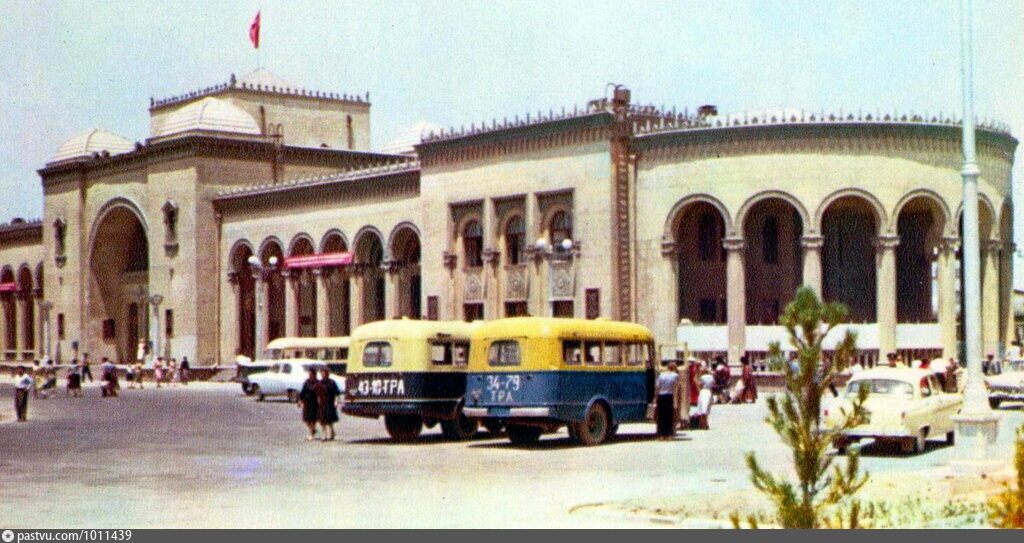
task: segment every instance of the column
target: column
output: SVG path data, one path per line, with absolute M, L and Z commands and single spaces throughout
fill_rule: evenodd
M 51 339 L 50 312 L 53 306 L 52 302 L 40 300 L 38 304 L 39 308 L 39 317 L 41 340 L 39 351 L 42 356 L 48 359 L 52 360 Z
M 281 275 L 285 282 L 285 337 L 296 337 L 298 334 L 298 275 L 295 271 L 286 269 L 281 271 Z
M 11 346 L 7 344 L 7 307 L 9 294 L 0 294 L 0 360 L 6 360 L 6 351 L 11 350 Z
M 820 299 L 822 296 L 822 270 L 821 253 L 823 245 L 823 236 L 805 236 L 801 238 L 801 244 L 803 251 L 803 259 L 802 284 L 810 288 Z
M 661 245 L 661 257 L 654 272 L 655 284 L 651 286 L 652 300 L 656 301 L 656 307 L 643 307 L 638 305 L 638 315 L 643 315 L 647 311 L 647 319 L 654 323 L 653 329 L 660 343 L 672 345 L 675 350 L 677 346 L 678 338 L 677 329 L 679 325 L 679 295 L 678 250 L 678 244 L 672 239 L 663 239 Z M 661 352 L 659 356 L 669 356 L 668 352 Z M 642 316 L 640 322 L 646 322 Z M 675 356 L 674 349 L 671 356 Z
M 252 272 L 252 276 L 254 281 L 254 323 L 255 327 L 254 350 L 253 355 L 254 359 L 262 359 L 264 350 L 267 343 L 268 331 L 267 294 L 267 281 L 265 281 L 262 270 L 254 268 Z
M 538 225 L 539 215 L 538 199 L 535 193 L 531 192 L 526 194 L 524 212 L 526 255 L 528 281 L 527 294 L 527 310 L 530 315 L 539 316 L 543 315 L 544 306 L 542 285 L 540 279 L 540 272 L 541 268 L 535 256 L 535 244 L 540 235 L 541 230 Z
M 998 240 L 988 240 L 987 243 L 983 242 L 982 265 L 982 334 L 983 356 L 993 354 L 997 356 L 1001 354 L 999 342 L 999 294 L 1000 282 L 999 273 L 1002 242 Z
M 315 310 L 316 320 L 316 325 L 315 336 L 320 337 L 326 337 L 330 336 L 329 310 L 329 301 L 328 288 L 333 270 L 326 268 L 316 268 L 312 270 L 313 279 L 316 284 L 316 306 Z
M 957 294 L 955 274 L 956 253 L 959 242 L 959 238 L 944 238 L 940 244 L 937 263 L 938 317 L 944 359 L 957 357 L 957 318 L 956 314 Z
M 13 346 L 16 360 L 22 360 L 22 352 L 26 347 L 24 344 L 24 316 L 25 312 L 24 305 L 25 294 L 21 292 L 17 292 L 13 303 L 14 309 L 15 340 Z
M 729 346 L 728 357 L 730 364 L 739 365 L 741 356 L 745 355 L 745 334 L 746 322 L 745 299 L 745 268 L 744 259 L 745 241 L 741 238 L 725 238 L 722 243 L 727 253 L 727 307 L 728 341 Z
M 347 279 L 349 282 L 349 292 L 350 298 L 349 302 L 350 318 L 350 327 L 353 329 L 363 323 L 363 311 L 362 280 L 361 282 L 362 272 L 358 265 L 350 266 L 350 272 Z
M 500 294 L 497 285 L 497 278 L 496 267 L 499 253 L 495 250 L 497 239 L 495 213 L 493 201 L 485 198 L 482 204 L 482 225 L 484 234 L 483 249 L 483 256 L 484 266 L 482 274 L 483 290 L 482 301 L 484 305 L 484 319 L 498 319 L 501 315 L 498 298 Z
M 396 261 L 388 259 L 384 261 L 381 266 L 385 287 L 385 304 L 383 317 L 386 319 L 400 318 L 402 314 L 402 304 L 397 292 L 399 291 L 398 284 L 399 280 L 398 265 Z
M 34 358 L 41 358 L 44 354 L 43 328 L 42 311 L 40 307 L 42 300 L 37 294 L 31 294 L 28 300 L 28 304 L 34 307 L 32 327 L 33 327 L 33 335 L 34 345 L 32 346 Z M 39 292 L 37 289 L 35 292 Z
M 1013 300 L 1013 262 L 1016 249 L 1016 245 L 1008 242 L 1003 246 L 1003 255 L 1001 260 L 1000 287 L 1001 313 L 1000 311 L 1002 336 L 1000 338 L 1000 345 L 1008 346 L 1015 341 L 1015 330 Z
M 876 240 L 876 260 L 878 268 L 876 278 L 876 319 L 878 328 L 879 346 L 879 356 L 881 360 L 886 354 L 897 350 L 896 333 L 897 318 L 896 295 L 896 248 L 899 243 L 899 237 L 894 235 L 883 235 Z

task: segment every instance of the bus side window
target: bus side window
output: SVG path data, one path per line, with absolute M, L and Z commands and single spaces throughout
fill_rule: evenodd
M 517 366 L 521 364 L 520 350 L 518 341 L 512 340 L 500 340 L 492 343 L 489 348 L 488 355 L 488 363 L 492 366 Z
M 371 342 L 366 345 L 363 356 L 363 365 L 366 367 L 382 367 L 391 366 L 391 359 L 392 352 L 391 345 L 386 342 Z
M 626 366 L 640 366 L 644 364 L 643 353 L 644 346 L 642 344 L 634 343 L 625 345 L 626 351 Z
M 623 363 L 621 353 L 622 355 L 622 345 L 617 342 L 605 342 L 604 347 L 603 358 L 605 365 L 616 366 L 621 366 Z
M 584 343 L 584 348 L 585 364 L 590 365 L 602 365 L 601 354 L 601 343 L 594 341 L 588 341 Z
M 348 353 L 349 349 L 347 348 L 340 348 L 338 351 L 338 359 L 343 361 L 347 359 L 348 357 Z
M 466 367 L 468 364 L 468 355 L 470 347 L 468 343 L 458 343 L 452 345 L 452 356 L 454 365 L 458 367 Z
M 570 366 L 580 365 L 582 360 L 582 353 L 580 341 L 573 341 L 565 340 L 562 342 L 563 346 L 563 360 L 565 365 Z
M 452 365 L 451 348 L 451 343 L 431 343 L 431 360 L 434 365 Z

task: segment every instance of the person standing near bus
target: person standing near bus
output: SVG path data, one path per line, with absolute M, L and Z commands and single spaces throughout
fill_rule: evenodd
M 679 389 L 679 377 L 677 364 L 673 361 L 660 373 L 656 381 L 656 414 L 657 434 L 658 438 L 663 440 L 670 439 L 675 435 L 675 415 L 678 411 Z
M 313 440 L 317 438 L 318 406 L 316 389 L 317 385 L 316 369 L 308 369 L 308 376 L 301 389 L 298 396 L 298 404 L 301 410 L 302 418 L 308 429 L 309 433 L 306 440 Z
M 329 368 L 324 367 L 320 369 L 320 380 L 316 382 L 317 421 L 320 425 L 323 433 L 323 439 L 326 441 L 331 441 L 335 439 L 336 435 L 334 425 L 339 419 L 339 417 L 336 405 L 341 392 L 334 380 L 330 376 Z

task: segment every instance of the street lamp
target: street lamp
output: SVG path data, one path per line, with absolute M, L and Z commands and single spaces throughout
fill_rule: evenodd
M 267 338 L 266 322 L 264 308 L 264 282 L 263 275 L 265 271 L 272 270 L 278 265 L 278 258 L 272 255 L 268 260 L 268 265 L 264 266 L 260 259 L 253 254 L 247 260 L 248 264 L 252 267 L 252 276 L 256 283 L 254 286 L 255 307 L 255 329 L 256 327 L 255 351 L 254 356 L 258 359 L 262 358 L 263 351 Z
M 961 0 L 962 89 L 963 99 L 962 141 L 964 159 L 961 171 L 963 190 L 962 256 L 964 283 L 964 334 L 967 375 L 963 406 L 960 413 L 953 418 L 957 424 L 956 452 L 953 467 L 962 470 L 976 470 L 991 467 L 989 447 L 998 438 L 998 418 L 988 404 L 982 369 L 980 273 L 980 253 L 978 201 L 978 179 L 980 172 L 976 159 L 975 129 L 973 95 L 972 8 L 973 0 Z
M 148 298 L 149 303 L 152 307 L 153 317 L 151 320 L 150 340 L 153 346 L 151 356 L 160 356 L 160 334 L 159 311 L 159 306 L 163 301 L 163 295 L 155 294 Z

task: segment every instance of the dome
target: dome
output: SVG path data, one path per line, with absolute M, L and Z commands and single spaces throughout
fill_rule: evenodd
M 94 153 L 107 153 L 114 155 L 129 152 L 134 149 L 134 144 L 122 136 L 97 129 L 91 129 L 66 140 L 59 148 L 51 162 L 57 162 L 73 158 L 86 157 L 90 156 Z
M 414 146 L 420 144 L 423 138 L 433 132 L 440 132 L 442 127 L 432 123 L 422 121 L 404 129 L 394 136 L 381 150 L 383 153 L 400 154 L 411 154 L 415 153 Z
M 169 114 L 160 127 L 156 130 L 155 137 L 165 136 L 190 131 L 212 131 L 259 135 L 261 131 L 255 120 L 248 113 L 226 101 L 212 97 L 206 97 Z

